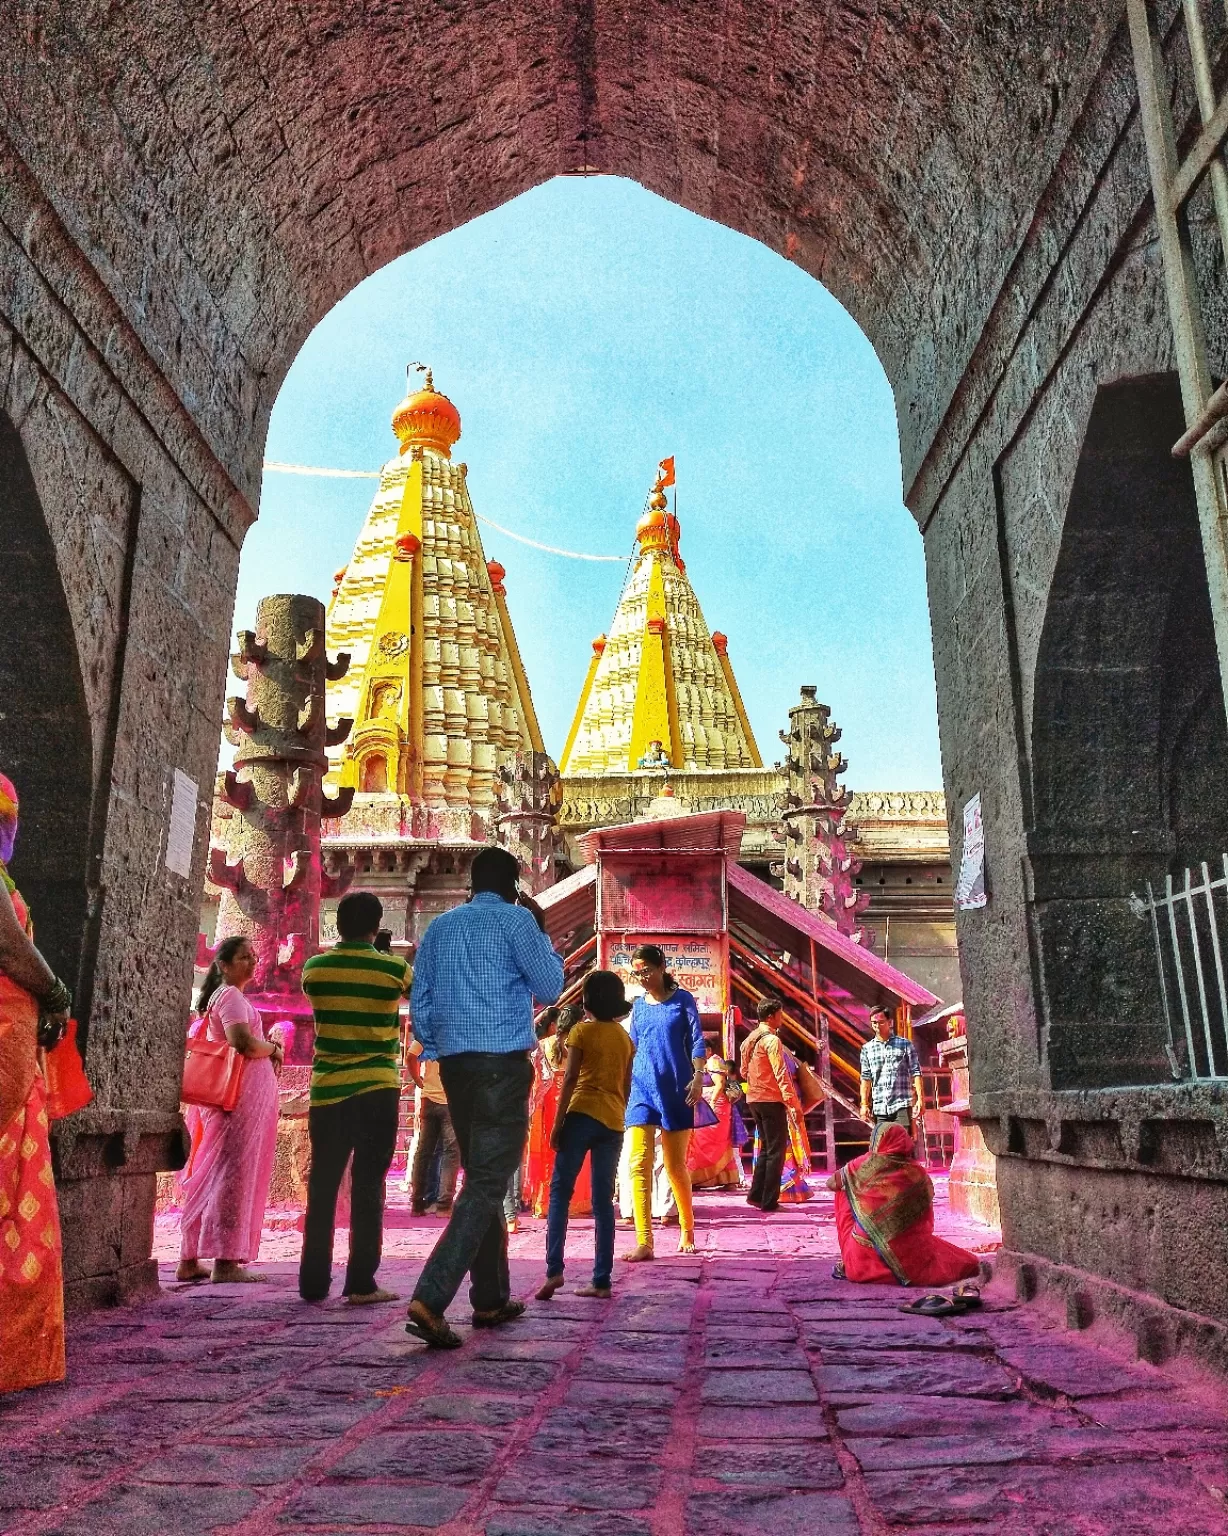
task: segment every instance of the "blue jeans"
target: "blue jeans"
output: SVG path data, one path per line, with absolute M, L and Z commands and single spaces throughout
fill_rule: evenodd
M 615 1235 L 614 1191 L 623 1135 L 582 1112 L 568 1112 L 562 1125 L 550 1189 L 546 1251 L 547 1275 L 552 1276 L 564 1274 L 564 1252 L 570 1201 L 586 1155 L 590 1157 L 595 1240 L 593 1285 L 608 1288 L 612 1277 Z

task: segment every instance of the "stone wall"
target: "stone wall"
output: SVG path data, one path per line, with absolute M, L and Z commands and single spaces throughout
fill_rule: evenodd
M 0 423 L 4 469 L 0 493 L 0 540 L 14 553 L 32 506 L 44 519 L 46 544 L 33 550 L 40 587 L 25 588 L 20 563 L 5 569 L 17 592 L 5 622 L 0 758 L 17 782 L 25 813 L 13 875 L 30 900 L 39 942 L 75 990 L 95 1102 L 57 1130 L 55 1144 L 70 1304 L 109 1297 L 149 1283 L 155 1173 L 182 1160 L 178 1097 L 184 1025 L 183 1002 L 190 980 L 209 801 L 202 795 L 190 877 L 172 873 L 165 864 L 173 770 L 211 786 L 239 547 L 250 511 L 204 448 L 187 406 L 175 397 L 49 203 L 0 136 L 0 291 L 9 297 L 0 321 Z
M 207 812 L 202 808 L 190 880 L 164 867 L 170 772 L 211 782 L 238 548 L 257 492 L 266 422 L 282 378 L 311 326 L 370 270 L 556 173 L 596 169 L 622 175 L 762 241 L 827 284 L 872 338 L 896 391 L 908 502 L 924 532 L 951 832 L 970 793 L 983 795 L 992 901 L 960 922 L 974 1113 L 1000 1145 L 1007 1243 L 1065 1264 L 1071 1257 L 1061 1205 L 1095 1183 L 1143 1221 L 1161 1189 L 1175 1223 L 1217 1208 L 1228 1173 L 1222 1100 L 1136 1080 L 1149 1123 L 1200 1128 L 1154 1132 L 1107 1155 L 1093 1134 L 1063 1132 L 1067 1120 L 1118 1126 L 1133 1100 L 1113 1087 L 1060 1088 L 1054 1070 L 1052 997 L 1069 961 L 1066 945 L 1047 945 L 1038 913 L 1034 720 L 1054 573 L 1098 390 L 1173 367 L 1123 6 L 914 3 L 869 8 L 832 0 L 733 0 L 722 8 L 573 1 L 367 7 L 134 2 L 85 12 L 39 3 L 0 9 L 0 406 L 22 444 L 1 504 L 6 548 L 37 495 L 63 592 L 39 632 L 40 670 L 58 672 L 53 695 L 0 650 L 4 678 L 16 678 L 0 740 L 30 776 L 33 800 L 28 873 L 61 954 L 79 953 L 97 1107 L 59 1138 L 72 1285 L 96 1292 L 142 1276 L 154 1169 L 174 1157 L 176 1084 Z M 43 847 L 49 797 L 20 724 L 56 710 L 70 745 L 64 775 L 81 845 L 61 862 Z M 1112 1253 L 1101 1201 L 1083 1252 L 1122 1284 L 1183 1300 L 1161 1242 Z M 1224 277 L 1199 247 L 1217 347 L 1224 336 Z M 1228 1260 L 1210 1254 L 1204 1297 L 1221 1307 Z M 1182 1137 L 1215 1152 L 1185 1164 Z M 1172 1168 L 1137 1149 L 1176 1147 Z

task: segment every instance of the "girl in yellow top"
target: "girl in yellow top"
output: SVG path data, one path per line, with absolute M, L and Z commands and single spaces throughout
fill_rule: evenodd
M 547 1301 L 564 1283 L 564 1252 L 570 1199 L 586 1155 L 590 1160 L 595 1239 L 593 1283 L 577 1290 L 576 1295 L 610 1298 L 615 1236 L 614 1191 L 635 1047 L 620 1022 L 630 1011 L 620 977 L 610 971 L 593 971 L 586 980 L 583 997 L 586 1017 L 571 1030 L 567 1043 L 567 1065 L 551 1139 L 556 1155 L 550 1189 L 547 1231 L 547 1277 L 536 1297 Z

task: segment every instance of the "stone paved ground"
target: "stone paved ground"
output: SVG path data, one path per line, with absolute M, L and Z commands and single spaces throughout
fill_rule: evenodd
M 963 1320 L 934 1321 L 900 1314 L 901 1293 L 834 1282 L 830 1199 L 764 1220 L 733 1197 L 701 1197 L 701 1256 L 618 1271 L 613 1304 L 560 1295 L 503 1331 L 466 1334 L 462 1351 L 433 1355 L 403 1333 L 399 1307 L 361 1311 L 333 1302 L 310 1308 L 296 1298 L 289 1223 L 266 1234 L 268 1286 L 169 1289 L 158 1301 L 83 1318 L 71 1327 L 68 1383 L 0 1401 L 0 1531 L 76 1536 L 157 1536 L 170 1532 L 271 1536 L 280 1532 L 434 1531 L 444 1536 L 835 1536 L 1142 1533 L 1228 1533 L 1225 1395 L 1125 1358 L 991 1294 L 989 1307 Z M 407 1293 L 439 1222 L 414 1222 L 392 1209 L 384 1279 Z M 523 1292 L 541 1276 L 542 1223 L 531 1222 L 513 1241 L 515 1281 Z M 577 1247 L 587 1247 L 592 1225 L 577 1224 Z

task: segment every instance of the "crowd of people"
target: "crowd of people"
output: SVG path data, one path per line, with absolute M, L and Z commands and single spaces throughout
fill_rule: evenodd
M 409 1176 L 411 1210 L 448 1216 L 408 1303 L 406 1329 L 434 1349 L 462 1343 L 444 1315 L 467 1275 L 474 1327 L 500 1327 L 526 1310 L 511 1294 L 507 1242 L 522 1203 L 547 1221 L 546 1273 L 537 1296 L 547 1300 L 564 1284 L 568 1219 L 591 1212 L 594 1223 L 594 1270 L 578 1294 L 607 1299 L 612 1290 L 618 1210 L 635 1224 L 635 1246 L 622 1256 L 630 1264 L 654 1260 L 656 1223 L 678 1226 L 678 1252 L 696 1252 L 693 1189 L 743 1186 L 742 1149 L 754 1131 L 753 1167 L 746 1202 L 763 1213 L 815 1196 L 797 1061 L 781 1039 L 782 1003 L 766 996 L 735 1064 L 704 1031 L 695 998 L 670 975 L 661 949 L 646 943 L 633 953 L 634 1002 L 615 972 L 590 971 L 579 1002 L 558 1009 L 565 976 L 538 905 L 519 888 L 518 862 L 504 850 L 488 847 L 473 860 L 470 900 L 430 924 L 413 967 L 381 942 L 382 905 L 372 892 L 351 892 L 338 904 L 336 945 L 306 962 L 302 980 L 316 1023 L 308 1121 L 311 1157 L 298 1286 L 305 1301 L 321 1301 L 330 1291 L 337 1200 L 345 1169 L 351 1168 L 349 1255 L 341 1293 L 355 1307 L 399 1300 L 379 1283 L 386 1182 L 396 1149 L 403 1067 L 415 1084 L 416 1138 Z M 64 1356 L 60 1238 L 49 1145 L 45 1058 L 68 1027 L 71 998 L 32 943 L 29 913 L 6 871 L 17 829 L 17 791 L 0 775 L 0 1391 L 63 1378 Z M 244 995 L 255 965 L 247 938 L 220 942 L 198 996 L 188 1051 L 231 1052 L 243 1068 L 232 1102 L 188 1107 L 191 1155 L 184 1170 L 179 1281 L 253 1282 L 275 1154 L 282 1045 Z M 835 1273 L 855 1282 L 934 1286 L 975 1276 L 979 1261 L 933 1234 L 933 1183 L 912 1154 L 923 1103 L 916 1051 L 881 1013 L 861 1057 L 862 1117 L 874 1126 L 871 1149 L 830 1178 L 842 1259 Z M 403 1058 L 400 1015 L 409 997 L 413 1040 Z

